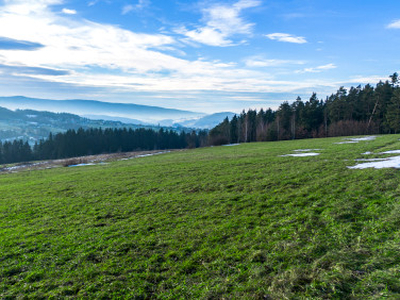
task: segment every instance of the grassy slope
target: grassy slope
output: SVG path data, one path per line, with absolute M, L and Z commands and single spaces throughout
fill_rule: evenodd
M 65 168 L 0 175 L 0 298 L 66 296 L 100 298 L 121 296 L 131 298 L 259 298 L 264 299 L 303 298 L 359 298 L 400 297 L 400 205 L 399 170 L 391 169 L 350 170 L 345 167 L 354 164 L 354 159 L 363 157 L 364 152 L 400 149 L 399 135 L 379 137 L 376 141 L 355 144 L 335 145 L 339 138 L 249 144 L 232 147 L 219 147 L 199 149 L 112 163 L 108 165 L 73 168 Z M 323 148 L 321 156 L 299 158 L 278 156 L 302 148 Z

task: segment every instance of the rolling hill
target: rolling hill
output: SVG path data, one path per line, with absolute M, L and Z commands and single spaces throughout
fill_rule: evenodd
M 0 174 L 0 297 L 5 299 L 22 298 L 97 298 L 162 299 L 174 298 L 191 299 L 374 299 L 381 298 L 396 299 L 400 298 L 399 216 L 399 170 L 394 168 L 350 169 L 358 164 L 392 158 L 396 154 L 387 151 L 400 149 L 399 135 L 387 135 L 374 138 L 353 140 L 333 138 L 243 144 L 229 147 L 211 147 L 78 167 L 23 171 L 10 174 Z
M 134 129 L 141 128 L 147 128 L 157 130 L 161 128 L 154 125 L 132 124 L 124 123 L 120 121 L 106 120 L 94 120 L 67 113 L 57 113 L 27 109 L 22 110 L 18 109 L 13 111 L 0 106 L 0 141 L 20 139 L 31 142 L 29 144 L 34 144 L 38 140 L 47 138 L 50 133 L 57 134 L 55 133 L 63 132 L 69 129 L 76 129 L 81 128 L 85 129 L 92 128 L 130 128 Z M 176 130 L 176 128 L 164 128 L 167 129 L 172 129 Z
M 172 119 L 176 120 L 180 119 L 201 117 L 206 114 L 194 112 L 151 106 L 133 104 L 105 102 L 90 100 L 54 100 L 30 98 L 19 96 L 13 97 L 0 97 L 0 106 L 10 109 L 30 109 L 42 111 L 47 111 L 59 113 L 69 113 L 76 114 L 81 116 L 86 115 L 90 115 L 92 118 L 99 119 L 97 116 L 119 117 L 139 120 L 143 122 L 156 124 L 160 121 L 166 119 Z

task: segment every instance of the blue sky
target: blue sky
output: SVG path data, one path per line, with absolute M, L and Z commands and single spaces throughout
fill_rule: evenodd
M 294 101 L 299 94 L 305 100 L 315 91 L 321 99 L 334 92 L 341 86 L 348 87 L 369 83 L 374 84 L 399 70 L 400 57 L 398 51 L 400 44 L 400 2 L 384 0 L 338 0 L 334 1 L 316 0 L 272 1 L 266 0 L 204 1 L 140 0 L 0 0 L 0 96 L 22 95 L 32 97 L 55 99 L 84 99 L 153 105 L 205 112 L 231 111 L 238 112 L 246 108 L 277 107 L 283 100 Z

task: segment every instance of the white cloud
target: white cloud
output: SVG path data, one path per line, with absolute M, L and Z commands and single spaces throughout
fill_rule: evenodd
M 173 44 L 175 39 L 165 35 L 156 34 L 152 35 L 135 33 L 110 25 L 105 25 L 84 20 L 70 20 L 66 17 L 62 17 L 52 12 L 45 2 L 56 3 L 56 1 L 35 1 L 30 4 L 14 2 L 10 5 L 0 7 L 0 36 L 42 43 L 45 47 L 37 51 L 33 51 L 28 55 L 19 51 L 1 51 L 2 56 L 6 63 L 33 66 L 62 66 L 70 68 L 94 65 L 109 68 L 134 69 L 139 70 L 160 69 L 168 65 L 166 56 L 158 52 L 146 50 Z
M 307 17 L 307 15 L 306 14 L 298 13 L 287 13 L 289 14 L 284 14 L 283 17 L 284 19 L 289 20 L 303 18 Z
M 260 56 L 253 56 L 246 59 L 245 58 L 245 62 L 246 66 L 251 67 L 273 67 L 291 64 L 300 65 L 305 63 L 302 61 L 289 60 L 273 59 L 267 59 Z
M 135 5 L 125 5 L 122 9 L 122 14 L 124 15 L 130 13 L 132 11 L 144 9 L 146 7 L 150 4 L 149 0 L 139 0 L 137 4 Z
M 69 15 L 75 15 L 77 12 L 78 11 L 70 9 L 64 8 L 62 9 L 62 13 Z
M 390 23 L 387 27 L 387 28 L 394 29 L 400 29 L 400 19 L 398 20 L 396 20 Z
M 136 9 L 142 9 L 150 5 L 150 0 L 139 0 L 138 3 L 137 5 L 136 3 Z
M 245 9 L 248 8 L 256 7 L 260 5 L 261 5 L 261 1 L 257 0 L 240 0 L 240 1 L 234 4 L 233 7 L 239 10 Z
M 266 37 L 272 40 L 276 40 L 282 42 L 296 43 L 299 44 L 307 43 L 307 41 L 304 37 L 291 35 L 292 34 L 282 33 L 274 33 L 270 34 L 267 34 Z
M 157 50 L 176 43 L 172 37 L 159 34 L 142 34 L 122 29 L 117 26 L 96 23 L 82 19 L 70 19 L 68 15 L 61 16 L 53 11 L 47 3 L 56 3 L 56 1 L 33 1 L 29 4 L 16 2 L 0 7 L 0 36 L 18 40 L 31 41 L 45 45 L 34 51 L 30 51 L 28 55 L 22 51 L 0 50 L 0 64 L 27 67 L 33 67 L 55 69 L 62 69 L 68 71 L 65 75 L 55 76 L 48 74 L 24 74 L 27 76 L 47 81 L 83 86 L 98 86 L 150 91 L 151 90 L 219 90 L 243 88 L 247 90 L 251 90 L 251 78 L 259 77 L 256 82 L 264 79 L 266 75 L 243 69 L 235 69 L 235 65 L 218 62 L 202 60 L 190 61 L 165 54 Z M 108 75 L 111 68 L 116 75 Z
M 311 68 L 304 68 L 306 69 L 296 71 L 296 73 L 319 73 L 325 70 L 328 70 L 337 68 L 337 66 L 335 64 L 331 63 L 330 64 L 322 65 L 317 67 Z
M 0 64 L 21 67 L 40 68 L 65 71 L 65 73 L 54 75 L 50 72 L 35 73 L 19 72 L 17 67 L 14 76 L 24 76 L 24 80 L 28 78 L 38 79 L 45 83 L 50 82 L 60 84 L 64 87 L 102 88 L 109 94 L 122 92 L 131 94 L 135 92 L 148 93 L 158 93 L 184 91 L 181 93 L 210 92 L 285 93 L 296 92 L 303 89 L 312 89 L 319 82 L 313 81 L 284 81 L 275 80 L 273 75 L 253 69 L 240 68 L 235 64 L 203 59 L 192 60 L 184 59 L 163 53 L 166 47 L 174 48 L 179 43 L 173 38 L 165 34 L 142 34 L 123 29 L 117 26 L 92 22 L 79 17 L 59 14 L 59 9 L 52 11 L 52 4 L 63 4 L 57 0 L 8 1 L 7 5 L 0 6 L 0 36 L 16 40 L 28 41 L 44 45 L 43 47 L 30 51 L 0 50 Z M 247 1 L 241 0 L 233 7 L 219 6 L 218 10 L 215 5 L 207 15 L 207 24 L 202 30 L 203 38 L 212 40 L 215 45 L 225 45 L 230 36 L 238 32 L 251 33 L 251 26 L 239 17 L 240 9 L 258 6 L 260 1 Z M 262 57 L 255 57 L 247 62 L 248 66 L 280 65 L 286 63 L 297 63 L 281 60 L 269 60 Z M 322 71 L 330 65 L 319 67 Z M 217 10 L 222 14 L 217 17 Z M 319 84 L 326 86 L 326 81 Z M 233 25 L 234 20 L 240 21 Z
M 379 82 L 380 81 L 384 82 L 385 81 L 389 79 L 386 77 L 381 76 L 377 75 L 367 76 L 360 76 L 362 75 L 354 77 L 347 81 L 347 83 L 352 84 L 374 84 Z M 343 85 L 342 83 L 341 85 Z
M 123 15 L 127 14 L 135 9 L 136 8 L 132 5 L 125 5 L 122 9 L 122 13 Z
M 210 7 L 205 8 L 202 10 L 205 26 L 200 26 L 193 30 L 189 30 L 183 27 L 177 30 L 176 32 L 184 35 L 194 42 L 212 46 L 229 46 L 233 44 L 232 40 L 230 40 L 230 37 L 237 34 L 243 34 L 247 35 L 251 34 L 254 24 L 248 23 L 242 18 L 240 16 L 242 10 L 261 5 L 261 1 L 255 0 L 241 0 L 230 6 L 223 4 L 216 4 Z

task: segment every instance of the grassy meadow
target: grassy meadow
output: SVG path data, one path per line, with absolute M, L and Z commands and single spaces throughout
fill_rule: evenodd
M 245 144 L 228 147 L 215 147 L 181 151 L 161 155 L 114 162 L 102 165 L 17 172 L 10 174 L 0 174 L 0 299 L 28 298 L 159 299 L 328 299 L 357 299 L 400 298 L 400 169 L 347 169 L 356 164 L 355 159 L 379 157 L 378 152 L 400 149 L 399 135 L 388 135 L 354 144 L 336 144 L 344 138 L 333 138 Z M 293 149 L 320 149 L 317 157 L 283 157 L 279 155 L 294 153 Z M 366 150 L 375 153 L 366 156 Z

